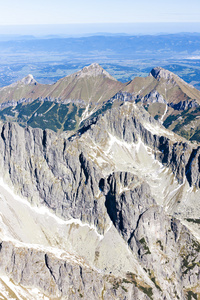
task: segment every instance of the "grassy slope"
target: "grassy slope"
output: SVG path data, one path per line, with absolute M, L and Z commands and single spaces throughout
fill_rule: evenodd
M 89 101 L 93 103 L 106 101 L 116 94 L 116 93 L 125 85 L 111 77 L 112 76 L 108 77 L 103 74 L 92 76 L 87 75 L 82 77 L 81 72 L 85 69 L 76 73 L 68 76 L 61 79 L 55 83 L 50 85 L 41 84 L 37 83 L 28 85 L 23 84 L 19 82 L 19 83 L 15 85 L 11 85 L 0 89 L 0 103 L 6 102 L 12 100 L 17 101 L 23 98 L 30 98 L 34 100 L 40 97 L 44 98 L 49 97 L 54 98 L 58 98 L 62 100 L 70 99 L 77 100 L 81 99 L 81 100 L 85 101 L 87 105 Z
M 36 100 L 24 105 L 20 104 L 15 107 L 9 107 L 4 109 L 0 111 L 0 118 L 4 121 L 14 121 L 18 122 L 22 126 L 30 126 L 34 128 L 38 127 L 43 129 L 47 128 L 56 131 L 69 130 L 73 130 L 77 129 L 83 112 L 84 108 L 77 105 L 73 103 L 65 104 L 60 104 L 52 102 L 45 102 Z
M 169 103 L 178 103 L 181 101 L 190 101 L 194 99 L 200 104 L 200 92 L 172 74 L 172 78 L 168 79 L 149 76 L 145 78 L 137 77 L 125 84 L 120 83 L 113 78 L 102 73 L 97 76 L 87 76 L 88 69 L 84 68 L 83 70 L 59 80 L 55 84 L 51 85 L 32 84 L 30 85 L 19 84 L 0 89 L 0 98 L 2 102 L 14 99 L 29 98 L 36 99 L 36 97 L 44 97 L 58 98 L 62 100 L 67 99 L 76 99 L 75 103 L 67 104 L 61 104 L 36 100 L 30 103 L 19 104 L 15 107 L 9 107 L 0 111 L 0 118 L 5 121 L 16 121 L 23 126 L 29 125 L 33 127 L 48 128 L 55 131 L 70 130 L 74 131 L 78 128 L 84 113 L 86 118 L 91 113 L 93 117 L 104 112 L 107 108 L 111 108 L 112 105 L 103 104 L 120 90 L 130 93 L 133 93 L 141 99 L 153 91 L 157 91 Z M 144 104 L 149 113 L 156 119 L 162 119 L 164 126 L 172 130 L 188 139 L 200 141 L 200 109 L 196 108 L 192 108 L 184 111 L 178 111 L 168 106 L 167 114 L 165 111 L 167 105 L 160 103 L 149 103 L 148 99 Z M 83 103 L 78 102 L 82 99 Z

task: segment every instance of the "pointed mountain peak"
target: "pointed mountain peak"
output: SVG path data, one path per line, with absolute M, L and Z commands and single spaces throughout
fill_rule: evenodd
M 10 86 L 6 87 L 5 88 L 21 86 L 22 85 L 36 85 L 37 83 L 38 82 L 34 79 L 33 75 L 30 74 L 20 80 L 11 84 Z
M 34 79 L 33 75 L 29 74 L 29 75 L 25 77 L 17 83 L 23 83 L 21 84 L 27 85 L 36 84 L 36 80 Z
M 162 78 L 167 80 L 172 79 L 173 79 L 174 75 L 175 77 L 176 75 L 169 71 L 161 67 L 156 67 L 152 69 L 150 73 L 150 76 L 152 76 L 156 79 L 159 80 Z
M 76 73 L 76 75 L 77 75 L 81 77 L 87 77 L 85 76 L 94 77 L 101 76 L 109 78 L 109 79 L 117 81 L 114 77 L 113 77 L 106 71 L 97 63 L 94 63 L 90 65 L 83 68 L 83 69 Z
M 178 85 L 182 84 L 188 88 L 190 88 L 194 89 L 194 86 L 191 85 L 186 82 L 177 75 L 172 72 L 161 67 L 156 67 L 152 69 L 149 75 L 150 76 L 154 77 L 156 80 L 161 81 L 159 80 L 163 79 L 167 81 L 167 83 L 170 83 L 174 85 Z

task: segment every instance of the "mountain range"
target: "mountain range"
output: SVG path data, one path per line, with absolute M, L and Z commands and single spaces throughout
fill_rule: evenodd
M 16 121 L 23 126 L 38 127 L 44 129 L 48 128 L 58 132 L 77 130 L 84 120 L 107 109 L 112 105 L 119 105 L 124 101 L 136 101 L 138 105 L 143 105 L 154 118 L 158 120 L 166 127 L 189 140 L 200 141 L 200 123 L 199 119 L 200 113 L 199 107 L 200 101 L 200 91 L 196 89 L 171 72 L 159 67 L 153 68 L 148 77 L 136 77 L 131 81 L 126 83 L 122 83 L 118 81 L 110 75 L 98 64 L 94 63 L 78 72 L 63 78 L 51 85 L 40 84 L 30 75 L 15 83 L 0 89 L 0 118 L 4 121 Z
M 198 135 L 198 122 L 199 92 L 172 73 L 159 67 L 153 69 L 146 78 L 139 77 L 127 83 L 120 83 L 112 77 L 96 63 L 74 74 L 66 77 L 51 85 L 42 85 L 36 82 L 31 75 L 14 84 L 0 89 L 1 108 L 0 135 L 0 201 L 1 205 L 0 222 L 0 298 L 5 299 L 138 299 L 142 300 L 153 299 L 198 299 L 200 295 L 200 218 L 200 171 L 199 167 L 200 151 L 198 140 L 190 141 L 191 137 L 185 137 L 181 130 Z M 179 131 L 175 129 L 178 123 L 180 127 Z

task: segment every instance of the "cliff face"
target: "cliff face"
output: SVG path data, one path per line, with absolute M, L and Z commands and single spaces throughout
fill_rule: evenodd
M 1 269 L 5 269 L 6 273 L 15 284 L 22 287 L 25 287 L 21 295 L 29 299 L 42 299 L 44 294 L 49 299 L 103 299 L 108 299 L 112 298 L 117 299 L 124 299 L 127 294 L 126 289 L 129 289 L 128 299 L 146 299 L 144 293 L 130 282 L 123 281 L 121 278 L 117 278 L 111 275 L 104 275 L 92 269 L 87 265 L 68 257 L 61 258 L 57 258 L 54 254 L 45 252 L 40 250 L 20 247 L 14 247 L 10 242 L 3 242 L 1 245 L 1 256 L 0 263 Z M 13 295 L 17 298 L 18 294 L 17 293 Z
M 1 220 L 1 239 L 0 262 L 2 290 L 10 289 L 17 295 L 24 295 L 29 300 L 37 289 L 37 298 L 44 296 L 66 299 L 187 299 L 191 295 L 199 297 L 199 232 L 198 221 L 200 208 L 199 201 L 199 148 L 167 130 L 157 122 L 142 108 L 132 103 L 125 103 L 118 108 L 113 108 L 98 116 L 85 122 L 84 126 L 70 138 L 64 133 L 60 135 L 48 130 L 43 131 L 39 129 L 23 128 L 14 123 L 0 123 L 0 165 L 2 181 L 0 182 Z

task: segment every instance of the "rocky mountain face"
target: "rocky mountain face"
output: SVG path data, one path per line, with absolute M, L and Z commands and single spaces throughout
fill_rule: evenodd
M 142 103 L 142 104 L 155 119 L 159 120 L 167 128 L 190 140 L 195 140 L 199 141 L 199 125 L 200 127 L 199 118 L 200 92 L 177 76 L 171 72 L 159 67 L 152 69 L 148 77 L 144 78 L 135 78 L 132 82 L 128 83 L 124 90 L 135 95 L 135 98 Z
M 1 216 L 0 221 L 0 237 L 1 241 L 0 254 L 0 296 L 4 299 L 160 299 L 198 299 L 200 292 L 199 280 L 200 272 L 200 229 L 199 224 L 200 202 L 200 183 L 199 168 L 200 152 L 198 144 L 192 143 L 168 130 L 157 121 L 141 106 L 132 101 L 120 101 L 130 95 L 122 92 L 115 96 L 115 100 L 108 102 L 83 122 L 77 130 L 59 133 L 38 128 L 22 127 L 16 123 L 0 122 L 0 166 L 1 170 L 0 187 Z

